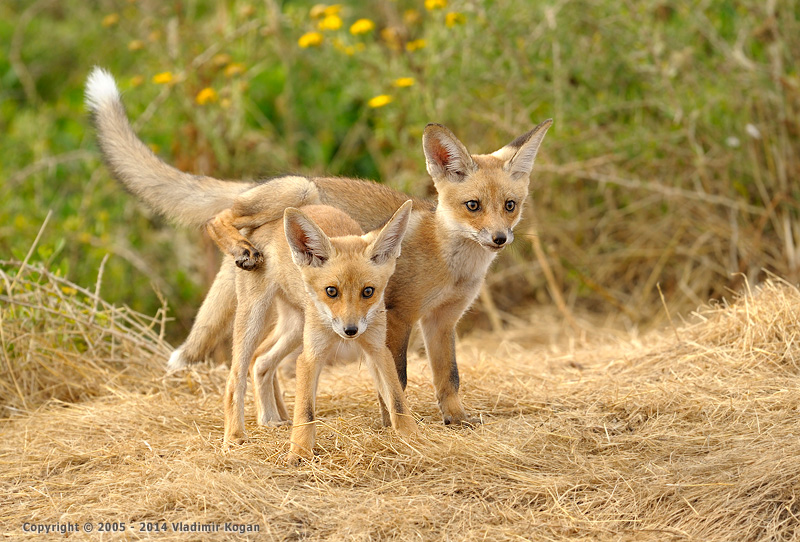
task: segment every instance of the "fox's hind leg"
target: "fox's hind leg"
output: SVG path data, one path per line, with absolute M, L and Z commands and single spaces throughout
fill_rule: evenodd
M 241 277 L 242 281 L 237 281 L 237 292 L 238 304 L 234 324 L 232 364 L 227 383 L 224 398 L 225 428 L 224 439 L 226 445 L 243 443 L 246 437 L 244 426 L 244 403 L 247 385 L 247 373 L 256 349 L 266 334 L 267 327 L 265 321 L 276 287 L 268 281 L 260 281 L 256 284 L 249 284 L 249 273 L 247 277 Z
M 257 408 L 258 424 L 266 426 L 275 426 L 289 423 L 289 419 L 281 396 L 280 387 L 277 379 L 276 370 L 281 361 L 300 347 L 302 343 L 303 325 L 303 314 L 285 303 L 276 303 L 277 315 L 276 324 L 271 334 L 259 347 L 255 354 L 256 358 L 253 367 L 253 377 Z
M 170 357 L 167 367 L 167 371 L 173 371 L 203 361 L 208 358 L 223 339 L 230 336 L 236 308 L 235 268 L 230 258 L 225 258 L 197 315 L 187 338 L 181 346 L 174 351 Z
M 223 252 L 232 256 L 236 266 L 244 270 L 256 270 L 264 264 L 264 258 L 260 251 L 244 236 L 240 232 L 235 225 L 235 215 L 231 209 L 225 209 L 207 223 L 206 228 L 209 235 Z

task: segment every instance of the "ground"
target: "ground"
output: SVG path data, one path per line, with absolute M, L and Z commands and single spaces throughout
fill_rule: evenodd
M 679 327 L 643 335 L 601 330 L 578 318 L 583 333 L 567 327 L 556 311 L 531 311 L 530 324 L 499 333 L 472 334 L 459 341 L 463 401 L 484 423 L 475 429 L 444 427 L 439 418 L 424 356 L 411 355 L 408 401 L 420 421 L 422 437 L 411 442 L 380 426 L 376 397 L 365 367 L 350 364 L 327 367 L 320 385 L 316 458 L 297 468 L 284 465 L 290 427 L 264 428 L 255 425 L 252 398 L 248 397 L 248 442 L 229 451 L 223 450 L 221 397 L 226 375 L 224 367 L 203 366 L 165 377 L 157 355 L 121 387 L 109 382 L 108 391 L 79 402 L 50 402 L 4 421 L 1 451 L 0 533 L 7 539 L 42 539 L 24 530 L 56 524 L 76 540 L 223 540 L 235 531 L 259 530 L 237 536 L 273 540 L 791 540 L 800 536 L 800 444 L 797 325 L 800 292 L 777 281 L 731 305 L 703 309 Z M 293 381 L 283 374 L 287 403 L 291 406 Z

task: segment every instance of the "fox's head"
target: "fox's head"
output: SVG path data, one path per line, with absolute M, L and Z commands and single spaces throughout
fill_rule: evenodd
M 437 213 L 441 213 L 447 228 L 455 234 L 474 241 L 490 251 L 498 251 L 514 240 L 513 229 L 520 220 L 522 209 L 529 191 L 529 178 L 538 149 L 553 120 L 549 119 L 492 154 L 484 155 L 471 155 L 463 144 L 444 126 L 437 124 L 427 124 L 423 136 L 423 146 L 427 167 L 438 193 Z
M 412 206 L 412 201 L 406 201 L 383 227 L 361 236 L 351 235 L 336 237 L 328 237 L 317 224 L 299 209 L 287 208 L 284 215 L 284 229 L 294 262 L 299 268 L 308 294 L 322 321 L 330 325 L 334 332 L 346 339 L 352 339 L 361 335 L 384 309 L 383 297 L 389 279 L 394 272 L 396 259 L 400 254 L 402 240 L 407 228 Z

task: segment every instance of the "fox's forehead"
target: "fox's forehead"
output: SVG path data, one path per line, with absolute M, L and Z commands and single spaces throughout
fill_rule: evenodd
M 331 245 L 334 250 L 334 258 L 341 256 L 351 256 L 364 254 L 369 244 L 362 236 L 352 235 L 347 236 L 333 237 L 330 240 Z
M 479 155 L 471 155 L 474 162 L 478 167 L 480 169 L 498 169 L 502 170 L 505 163 L 505 161 L 492 154 L 483 154 Z
M 370 261 L 365 253 L 355 258 L 345 256 L 341 257 L 334 256 L 321 267 L 309 269 L 305 276 L 306 281 L 318 287 L 337 286 L 345 296 L 349 293 L 360 293 L 364 287 L 369 286 L 376 288 L 383 288 L 390 278 L 393 268 L 386 265 L 377 265 Z
M 321 267 L 315 268 L 314 281 L 322 281 L 345 289 L 349 286 L 360 289 L 367 283 L 374 287 L 379 286 L 388 281 L 391 272 L 386 265 L 377 265 L 370 260 L 371 253 L 369 240 L 364 237 L 352 235 L 330 238 L 331 245 L 333 249 L 330 259 Z
M 528 182 L 524 180 L 514 180 L 504 168 L 504 161 L 494 155 L 472 155 L 473 159 L 478 168 L 466 178 L 463 182 L 456 185 L 461 195 L 466 195 L 488 201 L 493 200 L 503 201 L 510 198 L 517 199 L 524 199 L 528 192 Z

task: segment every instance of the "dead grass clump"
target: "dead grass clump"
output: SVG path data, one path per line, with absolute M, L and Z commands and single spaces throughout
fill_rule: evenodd
M 223 452 L 221 394 L 227 372 L 206 366 L 166 377 L 155 364 L 121 386 L 88 398 L 79 403 L 46 407 L 4 422 L 0 450 L 0 530 L 23 539 L 22 523 L 125 521 L 130 531 L 113 538 L 147 539 L 140 522 L 167 523 L 168 530 L 153 536 L 163 540 L 226 540 L 225 523 L 259 526 L 259 538 L 271 540 L 796 540 L 800 535 L 800 389 L 794 360 L 800 353 L 794 334 L 800 291 L 776 280 L 728 305 L 705 307 L 690 325 L 630 341 L 540 344 L 523 334 L 557 336 L 540 325 L 466 339 L 459 344 L 464 401 L 485 423 L 472 431 L 442 426 L 431 388 L 427 362 L 411 355 L 408 402 L 421 418 L 422 437 L 408 442 L 380 426 L 374 390 L 364 367 L 352 364 L 327 367 L 320 382 L 318 442 L 316 459 L 296 469 L 284 466 L 290 428 L 258 428 L 248 401 L 248 442 L 228 452 Z M 198 535 L 175 530 L 173 524 L 221 526 L 220 531 Z M 283 381 L 290 406 L 293 398 L 293 381 Z M 142 348 L 142 359 L 155 354 Z
M 33 409 L 52 399 L 73 403 L 114 390 L 128 389 L 140 386 L 143 375 L 152 373 L 148 365 L 167 356 L 171 349 L 163 339 L 165 308 L 152 318 L 107 303 L 98 296 L 102 277 L 102 267 L 94 293 L 40 267 L 32 267 L 19 262 L 0 261 L 0 390 L 3 396 L 4 416 Z
M 732 357 L 732 361 L 738 365 L 743 360 L 748 368 L 758 364 L 777 365 L 793 372 L 800 370 L 800 297 L 796 288 L 781 280 L 770 280 L 742 297 L 732 306 L 711 307 L 694 313 L 702 321 L 687 330 L 697 343 L 719 350 Z

